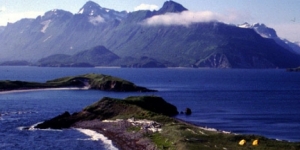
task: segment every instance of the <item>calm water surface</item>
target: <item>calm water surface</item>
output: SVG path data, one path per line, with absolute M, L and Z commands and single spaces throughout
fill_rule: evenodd
M 110 149 L 108 144 L 98 141 L 91 140 L 90 137 L 72 129 L 66 130 L 22 130 L 22 127 L 26 127 L 31 126 L 46 119 L 51 118 L 66 111 L 72 112 L 79 111 L 86 106 L 95 102 L 105 96 L 120 98 L 135 95 L 150 95 L 154 94 L 162 97 L 167 101 L 177 106 L 178 110 L 182 111 L 187 107 L 191 108 L 193 112 L 192 116 L 178 115 L 177 117 L 201 126 L 205 126 L 238 133 L 251 134 L 257 134 L 273 138 L 292 141 L 300 141 L 300 110 L 300 73 L 295 73 L 285 72 L 285 70 L 238 70 L 200 69 L 142 69 L 108 68 L 50 68 L 28 67 L 0 67 L 0 80 L 20 80 L 44 82 L 48 80 L 64 76 L 76 75 L 88 73 L 100 73 L 107 74 L 123 78 L 131 81 L 139 85 L 158 90 L 160 91 L 156 93 L 123 93 L 77 90 L 45 91 L 12 93 L 0 94 L 0 149 Z

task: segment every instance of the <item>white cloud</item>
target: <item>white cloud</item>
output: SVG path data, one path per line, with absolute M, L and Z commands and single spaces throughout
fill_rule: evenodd
M 2 6 L 0 10 L 2 12 L 6 11 L 6 7 L 4 6 Z
M 145 4 L 143 3 L 141 4 L 133 9 L 135 10 L 133 11 L 144 10 L 152 10 L 150 11 L 154 10 L 158 10 L 160 8 L 156 5 L 150 4 Z
M 40 15 L 42 15 L 45 13 L 43 12 L 37 12 L 33 11 L 29 11 L 27 12 L 11 13 L 5 13 L 1 14 L 0 12 L 0 25 L 7 25 L 7 22 L 13 23 L 23 18 L 35 18 Z
M 277 33 L 277 34 L 280 38 L 284 38 L 289 40 L 290 41 L 294 42 L 296 41 L 300 42 L 300 36 L 299 38 L 300 28 L 300 23 L 294 22 L 290 22 L 292 23 L 280 24 L 275 24 L 267 25 L 270 27 L 275 29 Z
M 176 25 L 189 26 L 189 25 L 194 23 L 205 22 L 218 21 L 228 23 L 238 23 L 242 22 L 246 19 L 250 18 L 248 14 L 245 14 L 232 11 L 225 14 L 213 13 L 215 12 L 207 11 L 196 12 L 188 11 L 184 11 L 180 13 L 168 13 L 161 15 L 154 16 L 143 21 L 142 24 L 147 25 Z
M 89 20 L 89 22 L 93 24 L 94 25 L 98 25 L 100 23 L 105 22 L 105 19 L 103 18 L 99 15 L 95 17 L 90 17 Z

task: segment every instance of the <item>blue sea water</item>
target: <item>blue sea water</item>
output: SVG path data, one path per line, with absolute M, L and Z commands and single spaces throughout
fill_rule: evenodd
M 112 68 L 50 68 L 28 67 L 0 67 L 0 80 L 20 80 L 44 82 L 59 77 L 89 73 L 99 73 L 111 75 L 123 78 L 132 81 L 138 85 L 158 90 L 160 92 L 150 93 L 123 93 L 96 91 L 78 90 L 60 90 L 8 93 L 0 93 L 0 149 L 110 149 L 112 145 L 107 144 L 103 141 L 97 141 L 93 140 L 88 136 L 74 129 L 62 130 L 23 130 L 23 127 L 29 127 L 39 122 L 49 119 L 66 111 L 73 112 L 79 111 L 86 106 L 95 102 L 105 96 L 111 97 L 122 98 L 135 95 L 157 95 L 162 97 L 167 101 L 175 105 L 179 111 L 183 111 L 187 107 L 191 108 L 193 112 L 191 116 L 179 115 L 177 117 L 186 121 L 199 125 L 237 133 L 262 135 L 271 138 L 292 141 L 300 141 L 300 74 L 283 70 L 255 70 L 233 69 L 188 69 L 184 68 L 152 69 Z

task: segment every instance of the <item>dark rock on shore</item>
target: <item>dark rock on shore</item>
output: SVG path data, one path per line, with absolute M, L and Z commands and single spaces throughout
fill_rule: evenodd
M 71 116 L 69 112 L 66 112 L 52 119 L 48 120 L 41 124 L 39 124 L 35 127 L 41 129 L 46 129 L 50 127 L 53 129 L 57 129 L 68 128 L 71 126 L 72 122 L 70 121 L 66 121 L 68 117 L 70 117 Z
M 192 113 L 191 109 L 190 108 L 186 108 L 185 113 L 187 115 L 191 115 Z

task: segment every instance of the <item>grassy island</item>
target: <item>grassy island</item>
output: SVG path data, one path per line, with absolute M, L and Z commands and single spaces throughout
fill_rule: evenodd
M 216 150 L 214 149 L 227 150 L 249 149 L 258 150 L 271 150 L 286 149 L 293 150 L 300 149 L 300 143 L 295 143 L 270 139 L 261 136 L 253 135 L 241 135 L 204 128 L 174 118 L 174 116 L 178 114 L 177 108 L 171 104 L 165 102 L 162 98 L 154 96 L 141 96 L 139 97 L 129 97 L 125 99 L 117 99 L 105 97 L 99 101 L 89 106 L 88 106 L 78 113 L 70 114 L 66 112 L 52 119 L 46 121 L 36 126 L 38 128 L 53 128 L 57 129 L 74 127 L 79 128 L 91 129 L 103 134 L 113 141 L 113 143 L 121 149 L 132 149 L 159 149 L 182 150 Z
M 47 81 L 48 82 L 42 83 L 35 82 L 17 81 L 12 81 L 6 80 L 4 81 L 0 81 L 0 91 L 22 90 L 36 89 L 49 88 L 70 88 L 74 87 L 79 88 L 83 88 L 100 90 L 109 91 L 133 91 L 148 92 L 153 91 L 155 90 L 150 90 L 144 87 L 142 87 L 138 86 L 131 82 L 115 77 L 107 75 L 99 74 L 86 74 L 84 75 L 75 76 L 69 77 L 65 77 Z

